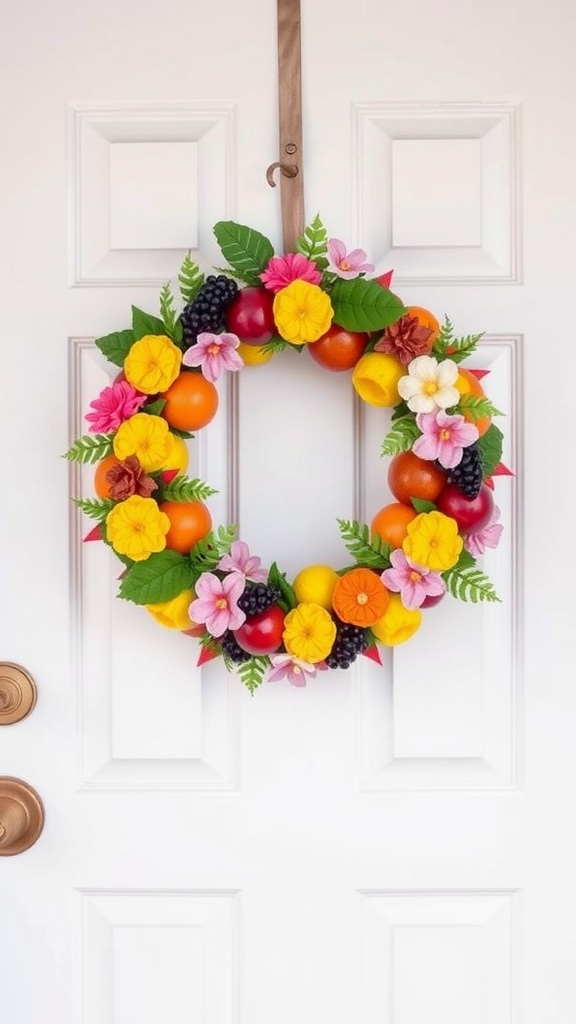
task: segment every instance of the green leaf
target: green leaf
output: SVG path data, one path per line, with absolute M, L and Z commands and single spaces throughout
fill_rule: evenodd
M 456 408 L 458 412 L 468 412 L 472 420 L 476 421 L 484 417 L 500 416 L 504 414 L 494 406 L 490 400 L 484 396 L 478 396 L 467 394 L 462 396 Z
M 275 254 L 270 240 L 257 231 L 251 228 L 232 221 L 220 221 L 213 226 L 214 233 L 224 257 L 233 269 L 243 274 L 248 283 L 254 285 L 262 285 L 259 276 L 265 269 L 270 259 Z
M 173 340 L 179 346 L 182 339 L 182 326 L 178 315 L 174 306 L 174 297 L 169 282 L 162 287 L 160 294 L 160 310 L 165 330 L 165 334 Z
M 118 332 L 114 332 L 108 335 L 95 340 L 95 345 L 102 353 L 108 361 L 120 367 L 123 367 L 124 361 L 131 347 L 136 339 L 133 330 L 125 330 Z
M 406 310 L 400 299 L 375 281 L 358 277 L 352 280 L 337 280 L 331 293 L 331 299 L 334 312 L 334 321 L 347 330 L 364 332 L 379 330 L 395 322 L 405 314 Z
M 265 673 L 270 665 L 270 661 L 269 657 L 255 656 L 237 666 L 237 672 L 242 682 L 250 692 L 252 694 L 262 683 Z
M 328 259 L 325 257 L 328 251 L 327 242 L 327 231 L 319 215 L 318 213 L 310 225 L 306 227 L 302 235 L 297 239 L 295 247 L 296 251 L 300 253 L 310 260 L 315 262 L 320 270 L 324 270 L 328 265 Z
M 503 436 L 502 432 L 495 424 L 491 424 L 483 436 L 480 437 L 477 443 L 479 448 L 482 460 L 484 477 L 490 477 L 501 460 L 503 448 Z
M 358 565 L 382 570 L 390 567 L 390 558 L 391 546 L 378 535 L 371 537 L 369 527 L 355 520 L 337 519 L 342 539 L 347 549 L 354 558 Z
M 246 285 L 251 286 L 255 283 L 253 274 L 249 273 L 245 273 L 239 270 L 235 270 L 234 268 L 228 266 L 226 267 L 215 267 L 214 270 Z M 262 282 L 258 279 L 258 283 L 261 287 Z
M 170 432 L 176 436 L 180 437 L 185 440 L 193 439 L 195 436 L 192 432 L 181 430 L 170 425 Z
M 84 463 L 95 463 L 101 460 L 112 452 L 112 444 L 113 434 L 100 434 L 96 433 L 83 436 L 76 440 L 63 457 L 70 461 L 74 461 Z
M 280 602 L 285 611 L 289 611 L 296 607 L 297 601 L 293 587 L 287 581 L 286 574 L 281 572 L 278 567 L 276 562 L 273 562 L 269 570 L 267 582 L 269 586 L 276 588 L 280 591 L 281 598 Z
M 166 403 L 166 399 L 158 399 L 152 402 L 148 402 L 141 407 L 140 411 L 148 414 L 153 415 L 160 416 L 164 407 Z
M 392 456 L 401 452 L 411 449 L 413 443 L 420 435 L 420 431 L 415 420 L 414 414 L 409 414 L 396 420 L 393 426 L 386 436 L 382 444 L 381 451 L 381 456 Z
M 205 277 L 198 264 L 193 261 L 188 253 L 184 257 L 178 277 L 179 287 L 183 302 L 186 306 L 194 300 L 204 283 Z
M 426 513 L 437 510 L 436 504 L 428 500 L 411 497 L 410 500 L 413 507 L 417 513 Z
M 479 341 L 482 337 L 484 333 L 457 338 L 455 337 L 452 323 L 446 315 L 444 321 L 441 327 L 441 331 L 432 348 L 432 355 L 441 360 L 447 358 L 457 363 L 461 362 L 474 352 Z
M 288 343 L 282 337 L 276 337 L 271 339 L 263 345 L 261 347 L 262 352 L 275 354 L 283 350 L 288 347 Z M 291 348 L 297 348 L 293 345 L 290 345 Z
M 221 557 L 229 552 L 231 543 L 235 538 L 237 528 L 235 524 L 227 526 L 220 526 L 216 531 L 212 531 L 196 544 L 190 553 L 189 558 L 192 569 L 192 575 L 194 585 L 202 572 L 212 572 L 216 567 Z
M 99 521 L 103 521 L 116 503 L 113 499 L 72 499 L 74 503 L 78 507 L 89 517 Z
M 465 601 L 469 601 L 473 603 L 484 602 L 499 602 L 500 600 L 496 593 L 494 586 L 485 574 L 475 566 L 462 567 L 458 565 L 442 574 L 443 578 L 449 591 L 453 597 Z
M 163 500 L 167 500 L 179 502 L 202 501 L 218 492 L 209 485 L 199 479 L 190 479 L 185 476 L 177 476 L 170 483 L 162 485 Z
M 173 599 L 192 585 L 190 566 L 186 557 L 178 552 L 169 549 L 150 555 L 146 560 L 138 562 L 132 566 L 122 580 L 120 585 L 119 596 L 138 605 L 155 604 Z
M 133 330 L 135 341 L 147 335 L 165 335 L 165 324 L 158 318 L 139 309 L 138 307 L 132 306 Z
M 406 416 L 414 415 L 409 408 L 406 401 L 402 400 L 394 407 L 391 416 L 391 421 L 394 422 L 397 420 Z
M 452 567 L 460 570 L 472 566 L 476 566 L 476 560 L 472 554 L 464 547 L 463 547 L 455 567 Z

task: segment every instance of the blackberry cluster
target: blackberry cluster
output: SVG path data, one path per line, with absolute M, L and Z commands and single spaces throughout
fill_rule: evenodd
M 196 343 L 198 334 L 202 332 L 208 332 L 217 333 L 223 325 L 225 311 L 237 294 L 238 288 L 236 281 L 223 275 L 210 275 L 206 279 L 195 299 L 184 308 L 181 315 L 184 345 L 187 348 Z
M 253 584 L 248 584 L 239 599 L 237 603 L 240 609 L 245 613 L 248 618 L 252 617 L 266 610 L 276 603 L 280 595 L 279 590 L 264 583 L 255 583 Z
M 463 448 L 462 458 L 459 464 L 448 471 L 447 479 L 449 483 L 454 483 L 466 498 L 472 499 L 476 498 L 480 490 L 483 478 L 483 468 L 481 454 L 477 442 Z
M 233 663 L 240 664 L 249 660 L 251 656 L 239 646 L 232 632 L 228 630 L 223 636 L 221 642 L 222 653 Z
M 327 668 L 334 669 L 338 668 L 347 669 L 356 659 L 357 655 L 366 649 L 369 644 L 366 629 L 345 623 L 337 622 L 337 633 L 332 649 L 326 660 Z

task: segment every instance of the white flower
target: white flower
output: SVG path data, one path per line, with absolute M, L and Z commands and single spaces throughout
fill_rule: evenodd
M 460 393 L 454 385 L 458 376 L 457 364 L 448 359 L 438 363 L 434 357 L 423 355 L 412 360 L 408 367 L 408 375 L 401 378 L 398 383 L 398 392 L 407 403 L 411 411 L 418 413 L 430 413 L 438 408 L 445 409 L 456 405 L 460 398 Z

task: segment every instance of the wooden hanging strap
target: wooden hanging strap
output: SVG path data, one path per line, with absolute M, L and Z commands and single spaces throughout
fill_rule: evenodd
M 281 208 L 284 252 L 294 251 L 296 241 L 304 229 L 304 209 L 302 143 L 301 58 L 301 35 L 300 0 L 277 0 L 278 20 L 278 58 L 279 128 L 280 160 L 270 165 L 266 173 L 268 183 L 275 188 L 273 174 L 277 167 L 281 173 Z

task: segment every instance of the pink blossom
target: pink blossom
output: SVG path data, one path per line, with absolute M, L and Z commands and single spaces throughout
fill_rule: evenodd
M 223 555 L 218 564 L 217 568 L 225 572 L 235 573 L 247 580 L 251 580 L 255 582 L 266 582 L 268 577 L 268 573 L 266 569 L 261 568 L 261 558 L 251 555 L 247 544 L 242 541 L 235 541 L 231 543 L 230 553 Z
M 390 559 L 393 568 L 385 570 L 381 575 L 381 579 L 387 588 L 395 592 L 399 592 L 402 602 L 406 608 L 412 610 L 420 607 L 427 596 L 439 596 L 445 593 L 445 584 L 439 573 L 420 566 L 410 561 L 402 549 L 397 549 L 391 552 Z
M 312 284 L 320 284 L 322 276 L 314 262 L 309 260 L 300 253 L 288 253 L 288 254 L 271 258 L 266 269 L 260 276 L 266 288 L 276 293 L 288 285 L 293 281 L 298 279 L 306 281 Z
M 344 279 L 351 279 L 357 277 L 360 273 L 374 271 L 374 265 L 370 263 L 365 262 L 367 255 L 363 249 L 355 249 L 348 253 L 343 242 L 337 239 L 330 239 L 328 242 L 329 270 Z
M 208 631 L 213 637 L 220 637 L 229 629 L 233 630 L 239 628 L 244 622 L 246 618 L 245 613 L 238 607 L 237 602 L 245 587 L 245 580 L 237 574 L 231 574 L 220 580 L 215 574 L 207 572 L 202 574 L 195 585 L 196 599 L 189 605 L 189 617 L 198 624 L 205 624 Z
M 316 675 L 317 666 L 308 663 L 298 658 L 293 658 L 289 653 L 280 653 L 271 655 L 272 670 L 268 676 L 268 681 L 277 681 L 286 678 L 291 685 L 298 687 L 302 687 L 306 686 L 307 676 L 314 678 Z
M 464 538 L 464 546 L 469 553 L 476 557 L 481 556 L 487 547 L 494 548 L 498 546 L 503 530 L 503 525 L 496 522 L 500 516 L 500 509 L 494 505 L 490 519 L 484 528 L 480 531 Z
M 104 388 L 96 399 L 89 404 L 94 411 L 85 415 L 86 420 L 91 424 L 89 428 L 90 432 L 107 433 L 117 430 L 121 423 L 136 413 L 148 398 L 148 396 L 139 392 L 128 381 L 122 380 Z
M 202 373 L 207 380 L 214 384 L 225 370 L 234 371 L 240 370 L 244 364 L 240 355 L 235 351 L 240 343 L 239 339 L 235 334 L 229 333 L 216 334 L 205 332 L 198 335 L 196 344 L 187 349 L 182 360 L 183 365 L 190 367 L 201 367 Z
M 445 469 L 453 468 L 459 464 L 462 458 L 463 449 L 478 440 L 479 434 L 477 427 L 473 424 L 467 423 L 462 415 L 450 415 L 442 409 L 438 411 L 417 414 L 416 419 L 417 425 L 422 432 L 422 436 L 417 439 L 412 448 L 415 455 L 426 460 L 438 460 Z

